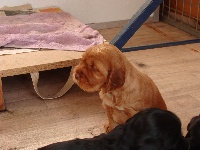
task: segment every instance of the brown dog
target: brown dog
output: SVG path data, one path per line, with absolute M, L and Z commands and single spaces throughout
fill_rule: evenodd
M 125 123 L 128 119 L 138 112 L 145 108 L 158 108 L 166 110 L 166 105 L 157 87 L 151 79 L 146 75 L 137 70 L 126 58 L 120 50 L 114 46 L 110 44 L 102 44 L 88 48 L 82 56 L 80 63 L 75 67 L 73 77 L 74 81 L 78 84 L 78 86 L 84 90 L 89 92 L 100 91 L 99 95 L 102 100 L 102 104 L 106 111 L 109 123 L 106 128 L 107 132 L 112 130 L 119 124 Z

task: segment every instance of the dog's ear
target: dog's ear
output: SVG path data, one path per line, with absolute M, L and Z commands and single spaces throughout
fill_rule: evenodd
M 111 91 L 117 88 L 118 88 L 122 87 L 125 81 L 125 70 L 122 68 L 116 68 L 112 70 L 111 71 L 108 77 L 108 79 L 107 88 L 106 86 L 107 91 Z

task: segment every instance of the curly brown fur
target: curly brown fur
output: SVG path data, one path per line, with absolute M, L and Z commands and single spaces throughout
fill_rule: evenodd
M 166 105 L 157 87 L 153 81 L 149 77 L 138 70 L 132 65 L 118 48 L 110 44 L 103 44 L 91 47 L 82 55 L 80 63 L 75 67 L 73 77 L 74 81 L 78 84 L 79 87 L 86 91 L 90 92 L 99 91 L 100 98 L 102 99 L 102 104 L 106 111 L 108 119 L 108 126 L 106 127 L 107 131 L 111 131 L 115 127 L 120 124 L 125 123 L 127 119 L 128 119 L 135 114 L 145 108 L 149 108 L 153 107 L 162 109 L 167 110 Z

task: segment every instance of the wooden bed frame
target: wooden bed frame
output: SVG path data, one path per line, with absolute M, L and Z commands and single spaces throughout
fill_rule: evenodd
M 73 66 L 77 65 L 83 53 L 75 51 L 70 51 L 48 50 L 46 51 L 40 51 L 36 52 L 26 53 L 11 55 L 0 56 L 0 64 L 2 64 L 0 67 L 0 110 L 5 110 L 5 106 L 3 96 L 2 83 L 1 78 L 4 77 L 23 74 L 30 73 L 59 68 Z M 122 47 L 127 43 L 127 42 L 142 25 L 149 17 L 158 7 L 162 2 L 164 0 L 146 0 L 146 2 L 133 16 L 121 30 L 111 41 L 110 43 L 114 45 L 123 51 Z
M 4 105 L 2 78 L 4 77 L 17 75 L 31 73 L 48 70 L 59 68 L 68 67 L 77 65 L 79 61 L 81 58 L 83 52 L 72 51 L 56 50 L 42 50 L 40 51 L 33 52 L 8 55 L 4 55 L 0 56 L 0 107 L 0 111 L 5 110 L 5 103 Z M 71 78 L 71 77 L 72 76 L 68 77 Z

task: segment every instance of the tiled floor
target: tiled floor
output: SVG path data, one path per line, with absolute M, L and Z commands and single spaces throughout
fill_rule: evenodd
M 103 132 L 103 126 L 106 121 L 106 116 L 104 110 L 101 105 L 101 101 L 97 93 L 89 93 L 82 91 L 79 87 L 75 85 L 61 98 L 53 100 L 42 100 L 35 95 L 29 74 L 18 76 L 3 78 L 3 89 L 6 105 L 8 111 L 0 113 L 0 150 L 17 150 L 26 149 L 31 150 L 44 145 L 54 142 L 76 138 L 91 137 L 100 133 Z M 157 85 L 167 104 L 168 108 L 179 116 L 183 124 L 182 128 L 185 135 L 186 131 L 186 127 L 190 119 L 194 116 L 200 114 L 200 44 L 192 44 L 190 45 L 185 45 L 141 51 L 131 52 L 124 53 L 127 57 L 136 67 L 150 76 Z M 194 37 L 175 28 L 163 23 L 158 23 L 154 24 L 144 25 L 128 43 L 126 46 L 151 44 L 155 43 L 191 39 Z M 66 68 L 42 72 L 39 85 L 41 93 L 48 95 L 56 92 L 65 82 L 69 69 Z M 115 28 L 100 31 L 108 42 L 114 36 L 119 29 Z M 142 67 L 137 66 L 138 63 L 142 63 L 146 65 Z

